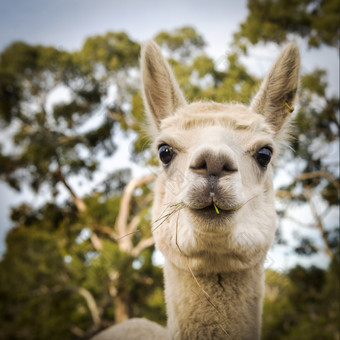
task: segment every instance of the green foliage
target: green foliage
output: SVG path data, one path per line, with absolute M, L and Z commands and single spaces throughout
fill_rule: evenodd
M 213 61 L 207 56 L 206 55 L 202 55 L 195 58 L 195 60 L 193 62 L 193 68 L 198 72 L 198 76 L 201 78 L 209 74 L 214 74 L 215 70 Z
M 131 114 L 133 118 L 134 122 L 133 126 L 131 126 L 131 129 L 136 132 L 136 137 L 133 144 L 133 158 L 136 160 L 150 159 L 150 149 L 151 143 L 150 138 L 148 134 L 148 130 L 147 121 L 144 109 L 143 100 L 140 92 L 138 91 L 132 96 L 131 105 L 132 105 L 131 110 Z
M 154 39 L 159 45 L 166 48 L 171 53 L 173 58 L 177 53 L 181 60 L 184 60 L 191 57 L 197 51 L 201 50 L 205 45 L 203 38 L 194 28 L 186 26 L 175 30 L 172 32 L 167 32 L 165 31 L 158 33 Z
M 137 65 L 140 49 L 139 44 L 131 40 L 126 33 L 122 32 L 117 33 L 109 32 L 103 36 L 99 35 L 87 38 L 80 52 L 76 54 L 80 61 L 83 67 L 91 67 L 94 71 L 96 66 L 100 65 L 104 67 L 106 72 L 110 73 Z
M 330 0 L 326 1 L 320 0 L 296 0 L 292 1 L 278 0 L 248 0 L 249 15 L 241 25 L 240 30 L 235 36 L 239 42 L 241 47 L 245 47 L 242 41 L 246 40 L 253 44 L 260 42 L 270 42 L 281 43 L 287 41 L 290 34 L 295 34 L 300 37 L 307 38 L 309 46 L 314 47 L 319 47 L 323 44 L 335 47 L 338 45 L 339 37 L 339 1 L 335 0 Z
M 7 246 L 8 250 L 0 264 L 0 314 L 1 339 L 46 339 L 46 337 L 53 339 L 70 338 L 72 334 L 70 328 L 74 322 L 80 327 L 88 321 L 88 313 L 76 314 L 77 308 L 84 305 L 65 285 L 65 266 L 54 236 L 50 233 L 33 226 L 29 228 L 16 228 L 11 230 L 7 238 Z M 62 317 L 66 313 L 70 319 Z
M 165 323 L 164 302 L 162 292 L 162 270 L 152 264 L 153 248 L 145 249 L 135 257 L 121 250 L 118 244 L 109 237 L 118 215 L 121 197 L 121 183 L 118 179 L 113 195 L 97 194 L 85 198 L 87 210 L 79 214 L 73 205 L 59 206 L 49 203 L 36 210 L 26 204 L 12 210 L 12 218 L 18 224 L 7 236 L 7 250 L 0 264 L 0 327 L 6 330 L 1 338 L 45 339 L 52 330 L 52 339 L 71 338 L 81 335 L 88 338 L 96 328 L 92 326 L 93 321 L 87 302 L 79 292 L 80 287 L 87 290 L 94 298 L 98 307 L 102 309 L 101 320 L 102 325 L 112 323 L 115 319 L 116 298 L 126 299 L 129 309 L 130 316 L 149 316 L 154 320 Z M 141 226 L 149 224 L 147 211 L 149 206 L 145 200 L 150 191 L 143 187 L 144 194 L 132 201 L 133 213 L 139 211 L 142 217 Z M 133 240 L 135 245 L 146 235 L 150 236 L 150 228 L 142 227 Z M 90 239 L 94 233 L 101 238 L 101 250 L 96 249 Z M 74 333 L 75 327 L 79 331 Z
M 266 276 L 266 296 L 264 301 L 263 324 L 263 328 L 262 339 L 312 339 L 337 339 L 338 334 L 339 314 L 339 290 L 338 284 L 339 264 L 336 256 L 331 263 L 328 271 L 323 270 L 315 267 L 305 268 L 298 266 L 290 270 L 288 275 L 278 273 L 274 271 L 267 271 Z

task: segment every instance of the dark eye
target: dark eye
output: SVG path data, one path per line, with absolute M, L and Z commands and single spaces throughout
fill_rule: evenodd
M 257 152 L 255 157 L 260 166 L 261 166 L 264 168 L 266 168 L 270 161 L 272 156 L 272 150 L 268 147 L 264 147 L 260 149 Z
M 172 159 L 174 154 L 174 152 L 171 146 L 167 145 L 168 144 L 164 144 L 159 147 L 159 157 L 163 165 L 168 165 Z

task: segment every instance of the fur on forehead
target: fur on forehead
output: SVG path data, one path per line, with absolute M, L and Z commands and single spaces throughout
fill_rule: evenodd
M 270 135 L 274 134 L 273 130 L 270 127 L 263 116 L 256 113 L 244 105 L 238 104 L 224 104 L 212 102 L 195 102 L 180 108 L 172 115 L 162 120 L 161 125 L 161 130 L 165 129 L 174 128 L 182 130 L 189 130 L 197 127 L 212 126 L 217 126 L 228 127 L 237 130 L 248 130 L 254 132 L 263 132 Z
M 212 102 L 194 102 L 178 109 L 174 114 L 162 120 L 160 126 L 160 131 L 153 131 L 153 150 L 157 151 L 158 146 L 163 134 L 175 138 L 183 132 L 198 128 L 202 128 L 210 126 L 219 126 L 224 127 L 230 130 L 234 130 L 245 134 L 244 138 L 249 142 L 251 141 L 256 142 L 260 140 L 271 140 L 275 150 L 274 154 L 275 158 L 280 154 L 283 147 L 287 146 L 288 134 L 289 129 L 286 126 L 282 134 L 275 133 L 270 124 L 269 125 L 264 116 L 255 112 L 250 108 L 241 104 L 224 104 Z

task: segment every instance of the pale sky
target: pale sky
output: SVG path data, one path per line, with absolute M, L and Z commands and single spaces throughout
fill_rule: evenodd
M 36 43 L 49 44 L 67 49 L 78 49 L 88 35 L 102 34 L 108 31 L 118 31 L 122 30 L 128 33 L 131 38 L 141 41 L 149 39 L 161 30 L 169 30 L 186 25 L 192 25 L 202 33 L 213 49 L 223 52 L 230 41 L 232 33 L 236 31 L 239 23 L 245 18 L 247 11 L 245 0 L 234 1 L 228 0 L 174 0 L 170 1 L 154 0 L 149 1 L 127 0 L 120 1 L 112 0 L 57 0 L 53 1 L 41 0 L 0 0 L 0 50 L 13 40 L 24 40 L 30 43 Z
M 62 49 L 73 50 L 79 49 L 87 36 L 104 34 L 108 31 L 125 31 L 132 39 L 142 42 L 151 38 L 162 30 L 170 30 L 187 25 L 195 27 L 208 44 L 207 49 L 208 54 L 217 60 L 228 52 L 228 47 L 232 39 L 232 34 L 236 32 L 240 23 L 246 18 L 247 13 L 246 0 L 174 0 L 170 1 L 158 0 L 145 1 L 131 0 L 116 1 L 112 0 L 0 0 L 0 51 L 14 40 L 20 40 L 33 44 L 53 45 Z M 318 51 L 311 51 L 301 45 L 303 73 L 310 71 L 317 67 L 328 69 L 330 75 L 331 91 L 339 94 L 338 63 L 338 55 L 335 50 L 325 48 Z M 10 226 L 9 218 L 9 206 L 18 204 L 25 195 L 19 196 L 0 181 L 0 256 L 4 249 L 4 239 L 7 231 Z M 254 51 L 253 58 L 249 58 L 247 64 L 251 71 L 259 75 L 264 75 L 278 54 L 279 49 L 271 47 L 261 48 Z M 126 149 L 119 152 L 126 155 Z

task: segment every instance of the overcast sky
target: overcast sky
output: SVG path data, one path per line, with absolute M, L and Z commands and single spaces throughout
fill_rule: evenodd
M 226 48 L 231 38 L 231 33 L 236 31 L 239 23 L 245 18 L 247 11 L 245 0 L 234 1 L 218 0 L 196 0 L 182 1 L 174 0 L 170 1 L 154 0 L 149 1 L 127 0 L 120 1 L 110 0 L 59 0 L 55 1 L 39 0 L 0 0 L 1 5 L 0 16 L 0 49 L 2 49 L 13 40 L 24 40 L 30 43 L 40 43 L 53 45 L 68 49 L 78 49 L 88 35 L 102 34 L 108 31 L 125 31 L 134 39 L 141 41 L 149 39 L 161 30 L 167 30 L 189 24 L 195 26 L 204 36 L 210 45 L 221 51 Z
M 240 23 L 246 18 L 247 12 L 246 0 L 174 0 L 170 1 L 158 0 L 145 1 L 131 0 L 116 1 L 111 0 L 0 0 L 0 51 L 14 40 L 21 40 L 33 44 L 53 45 L 62 49 L 75 50 L 81 47 L 86 37 L 99 34 L 103 34 L 109 31 L 126 31 L 132 39 L 142 42 L 153 37 L 161 30 L 170 30 L 186 25 L 194 26 L 203 36 L 208 45 L 207 50 L 208 54 L 217 60 L 227 53 L 229 44 L 232 40 L 232 34 L 236 32 Z M 328 69 L 332 92 L 338 94 L 338 55 L 334 49 L 322 49 L 318 51 L 311 51 L 301 46 L 303 72 L 307 72 L 319 67 Z M 9 205 L 14 205 L 23 198 L 7 188 L 5 184 L 0 183 L 0 255 L 3 250 L 3 241 L 10 224 L 8 219 Z M 267 48 L 255 51 L 254 58 L 248 61 L 252 72 L 262 75 L 267 71 L 273 60 L 277 57 L 278 49 Z M 126 149 L 120 152 L 126 154 Z

